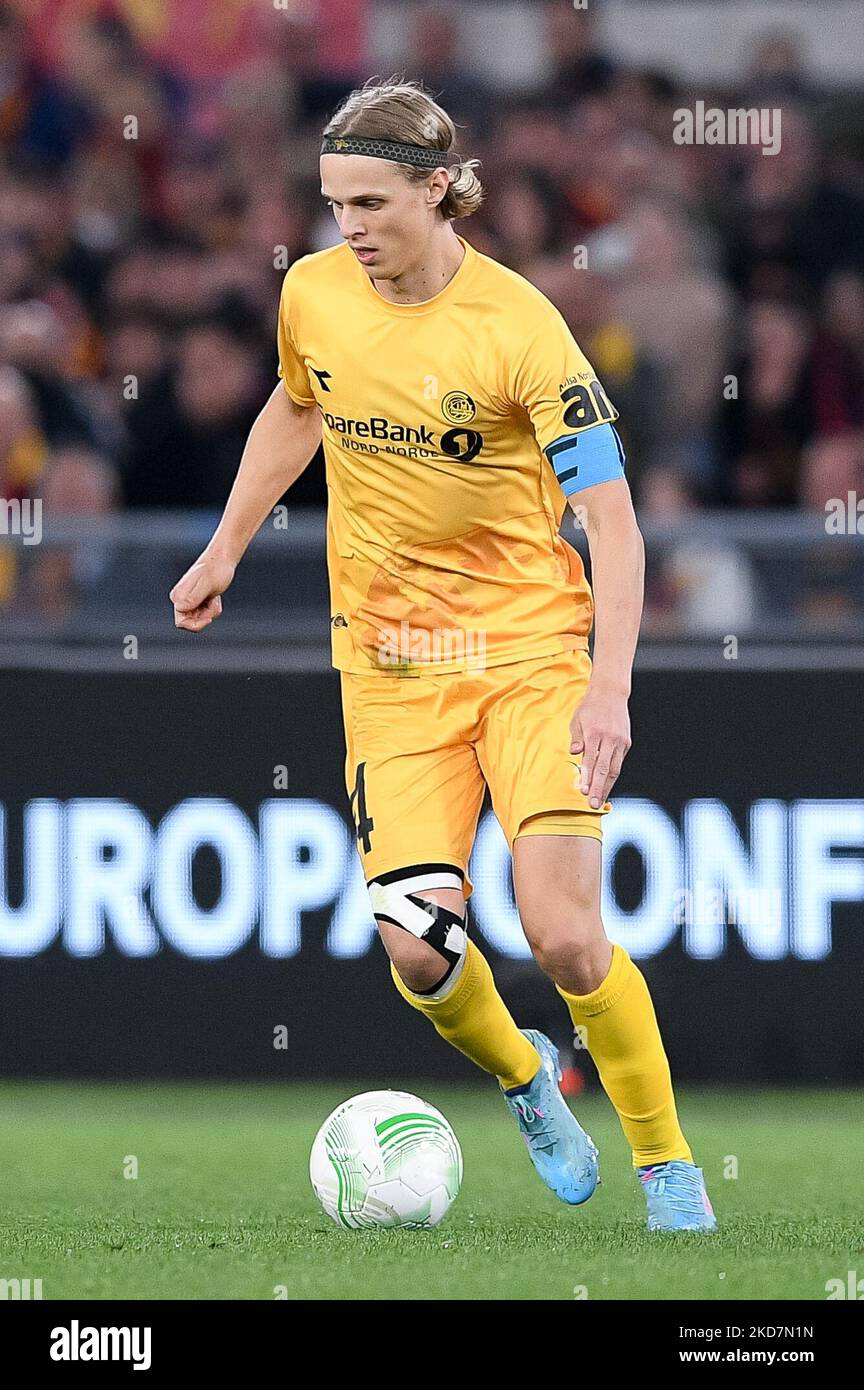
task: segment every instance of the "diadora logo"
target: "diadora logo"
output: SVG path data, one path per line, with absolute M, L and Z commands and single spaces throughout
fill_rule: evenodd
M 476 414 L 476 404 L 467 392 L 455 390 L 448 393 L 442 401 L 442 413 L 447 420 L 454 424 L 466 424 L 473 420 Z
M 332 378 L 331 373 L 322 369 L 320 370 L 310 366 L 310 369 L 317 378 L 323 391 L 330 393 L 331 387 L 327 384 Z

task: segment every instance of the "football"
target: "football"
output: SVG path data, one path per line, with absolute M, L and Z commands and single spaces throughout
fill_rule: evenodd
M 383 1090 L 364 1093 L 347 1100 L 329 1115 L 316 1135 L 310 1158 L 310 1180 L 323 1210 L 342 1228 L 433 1228 L 441 1222 L 458 1194 L 463 1172 L 462 1154 L 456 1135 L 445 1117 L 435 1108 L 414 1095 L 401 1091 Z

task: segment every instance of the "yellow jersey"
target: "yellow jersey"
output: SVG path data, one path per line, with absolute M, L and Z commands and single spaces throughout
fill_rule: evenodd
M 328 494 L 327 552 L 331 603 L 332 665 L 351 673 L 411 674 L 464 671 L 586 647 L 594 608 L 580 555 L 558 535 L 581 431 L 618 417 L 556 307 L 523 277 L 478 252 L 460 237 L 465 258 L 446 287 L 427 302 L 397 306 L 383 298 L 346 244 L 303 257 L 289 268 L 282 287 L 278 326 L 279 376 L 292 401 L 321 411 Z

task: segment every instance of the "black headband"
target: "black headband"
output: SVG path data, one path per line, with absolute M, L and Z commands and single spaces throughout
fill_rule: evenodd
M 359 136 L 347 135 L 343 136 L 325 136 L 320 153 L 354 154 L 384 159 L 394 162 L 431 169 L 446 167 L 448 152 L 412 144 Z

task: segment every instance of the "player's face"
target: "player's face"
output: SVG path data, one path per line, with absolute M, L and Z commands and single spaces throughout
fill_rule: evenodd
M 436 177 L 422 183 L 412 183 L 390 162 L 357 155 L 326 154 L 320 160 L 322 192 L 330 204 L 343 237 L 371 279 L 395 279 L 414 263 L 438 217 L 436 203 L 441 194 L 435 193 Z

